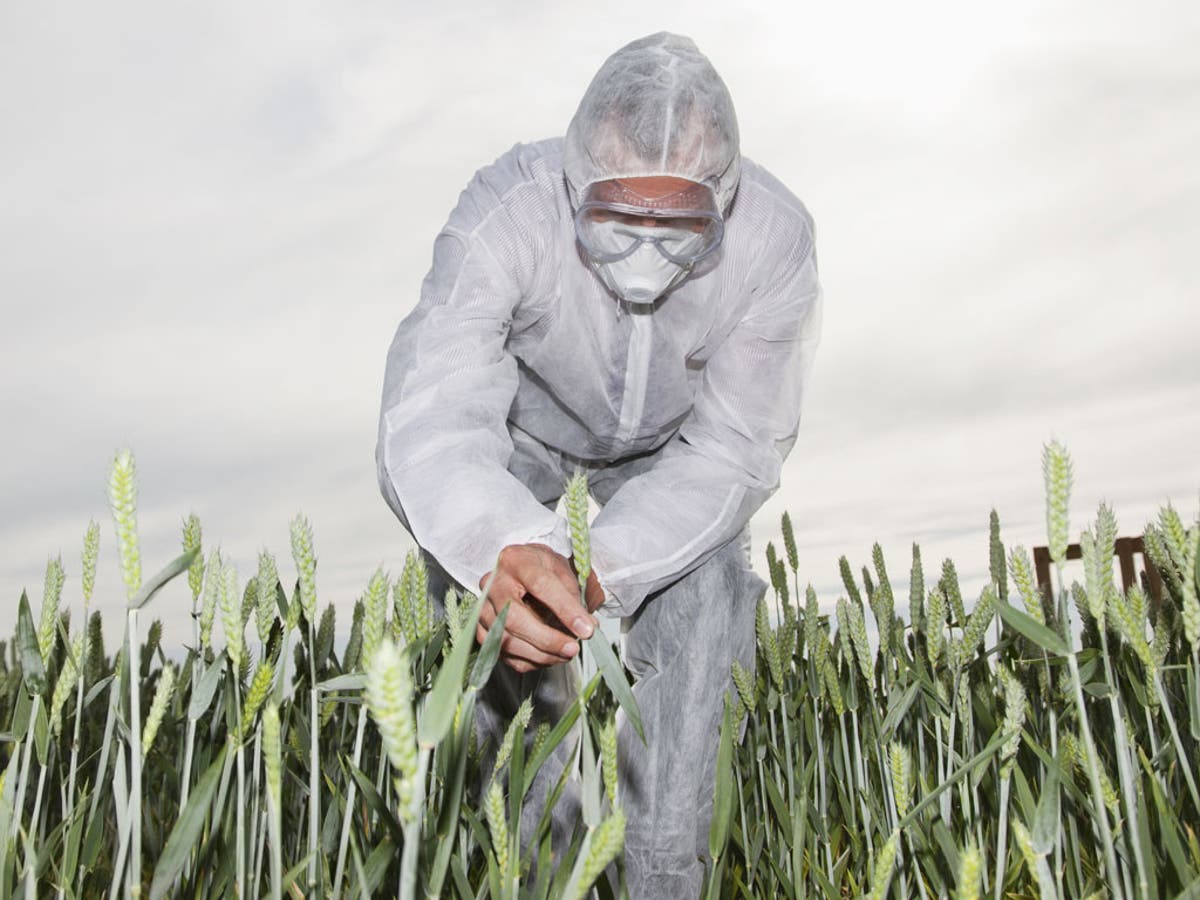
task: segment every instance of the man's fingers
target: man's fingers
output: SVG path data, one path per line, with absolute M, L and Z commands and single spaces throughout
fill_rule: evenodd
M 573 636 L 564 633 L 540 620 L 524 602 L 518 601 L 511 603 L 505 625 L 506 633 L 520 638 L 541 652 L 558 657 L 559 661 L 571 658 L 577 654 L 578 647 Z
M 501 638 L 500 658 L 511 665 L 512 661 L 519 660 L 530 668 L 540 668 L 563 663 L 567 661 L 562 658 L 543 653 L 522 640 L 506 633 Z M 488 629 L 481 625 L 477 625 L 476 632 L 476 642 L 482 646 L 488 635 Z
M 521 582 L 509 571 L 502 569 L 498 569 L 486 593 L 486 600 L 485 607 L 490 604 L 493 608 L 495 614 L 509 602 L 523 597 L 526 591 Z
M 583 607 L 579 599 L 578 583 L 566 560 L 547 548 L 535 549 L 516 546 L 509 555 L 501 554 L 501 568 L 510 572 L 522 586 L 548 609 L 571 631 L 580 638 L 589 638 L 596 626 L 591 616 Z
M 550 573 L 539 573 L 539 576 L 526 585 L 529 592 L 551 611 L 558 620 L 580 638 L 589 638 L 595 629 L 595 624 L 591 616 L 580 602 L 577 582 L 572 582 L 570 587 L 564 586 L 561 580 Z
M 511 606 L 504 630 L 523 639 L 537 650 L 564 660 L 577 654 L 573 639 L 590 637 L 598 624 L 579 599 L 578 582 L 567 559 L 546 546 L 537 544 L 508 545 L 500 552 L 495 571 L 480 581 L 487 587 L 488 601 L 480 620 L 489 627 L 501 608 Z M 549 623 L 530 608 L 535 600 L 539 611 L 544 611 L 556 620 Z M 564 636 L 558 625 L 568 633 Z
M 514 600 L 506 604 L 494 601 L 502 609 L 507 604 L 508 612 L 501 641 L 502 652 L 508 648 L 511 641 L 517 641 L 513 648 L 518 654 L 532 662 L 547 665 L 565 662 L 578 654 L 578 646 L 573 636 L 539 620 L 524 600 Z M 480 620 L 476 630 L 476 640 L 482 644 L 498 615 L 491 597 L 481 610 Z
M 531 671 L 535 669 L 562 662 L 563 661 L 546 656 L 531 648 L 532 653 L 546 658 L 549 662 L 536 664 L 523 656 L 513 652 L 508 648 L 512 648 L 514 639 L 510 638 L 506 635 L 501 640 L 500 658 L 513 669 L 521 673 Z M 487 637 L 489 631 L 479 624 L 476 630 L 476 640 L 481 646 Z
M 565 660 L 560 656 L 543 652 L 518 636 L 506 633 L 501 641 L 502 654 L 514 658 L 519 658 L 538 667 L 545 667 L 562 664 Z M 577 644 L 570 644 L 571 647 L 576 648 Z
M 562 663 L 563 659 L 544 654 L 521 639 L 506 634 L 501 640 L 501 650 L 500 657 L 503 662 L 515 671 L 522 674 Z M 481 645 L 487 639 L 488 629 L 481 625 L 476 626 L 476 640 Z
M 518 581 L 506 572 L 498 571 L 481 607 L 480 621 L 488 630 L 503 608 L 513 601 L 519 601 L 523 598 L 525 593 L 524 589 Z

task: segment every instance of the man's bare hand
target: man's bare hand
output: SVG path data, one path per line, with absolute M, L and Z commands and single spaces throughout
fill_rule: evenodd
M 579 653 L 578 640 L 588 638 L 599 624 L 580 603 L 578 580 L 568 560 L 547 546 L 538 543 L 506 546 L 500 553 L 496 569 L 480 581 L 480 588 L 488 591 L 475 637 L 482 643 L 500 611 L 510 605 L 501 640 L 501 659 L 516 671 L 522 673 L 568 661 Z M 603 594 L 593 573 L 589 581 L 586 593 L 589 609 L 596 609 L 603 601 Z

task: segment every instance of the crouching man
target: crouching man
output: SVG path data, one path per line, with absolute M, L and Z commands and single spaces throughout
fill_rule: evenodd
M 820 336 L 821 304 L 811 218 L 802 203 L 768 172 L 741 155 L 732 99 L 717 72 L 689 39 L 661 32 L 620 48 L 599 68 L 563 138 L 518 145 L 475 174 L 433 244 L 433 262 L 414 310 L 401 322 L 387 358 L 377 454 L 383 496 L 425 553 L 436 598 L 447 584 L 476 591 L 493 578 L 477 636 L 481 641 L 503 607 L 509 606 L 499 665 L 477 707 L 479 738 L 496 744 L 523 698 L 532 697 L 537 715 L 553 722 L 576 694 L 573 659 L 598 623 L 580 605 L 566 522 L 555 510 L 566 481 L 578 467 L 586 473 L 599 511 L 591 528 L 592 575 L 586 593 L 589 612 L 622 619 L 624 663 L 637 676 L 634 691 L 644 720 L 646 745 L 623 723 L 619 738 L 629 888 L 633 898 L 696 898 L 703 877 L 722 704 L 734 659 L 753 667 L 755 606 L 766 588 L 749 564 L 748 520 L 773 491 L 798 431 L 802 394 Z M 556 852 L 577 813 L 568 799 L 556 806 Z

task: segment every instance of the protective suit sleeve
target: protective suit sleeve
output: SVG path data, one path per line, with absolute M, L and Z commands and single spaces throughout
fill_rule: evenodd
M 651 469 L 621 485 L 596 517 L 591 532 L 593 564 L 606 595 L 605 613 L 631 616 L 648 596 L 700 565 L 737 534 L 778 486 L 781 467 L 797 436 L 803 391 L 820 337 L 822 298 L 811 241 L 791 253 L 707 363 L 691 413 Z
M 472 591 L 494 566 L 498 552 L 508 544 L 539 542 L 569 557 L 570 547 L 565 520 L 541 504 L 506 468 L 513 449 L 505 421 L 518 387 L 517 362 L 505 349 L 512 318 L 534 258 L 529 233 L 504 205 L 495 173 L 483 171 L 471 183 L 435 241 L 433 266 L 424 281 L 417 308 L 401 322 L 388 354 L 376 453 L 379 484 L 386 500 L 422 548 L 429 552 L 453 579 Z

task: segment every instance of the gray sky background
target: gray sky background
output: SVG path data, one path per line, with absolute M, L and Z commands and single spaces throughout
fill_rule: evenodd
M 377 564 L 397 572 L 410 543 L 377 493 L 373 454 L 384 355 L 397 323 L 415 302 L 436 233 L 472 173 L 517 142 L 561 134 L 603 57 L 630 39 L 664 28 L 692 36 L 726 79 L 738 110 L 744 152 L 777 174 L 814 212 L 826 305 L 825 328 L 801 430 L 778 492 L 754 521 L 758 556 L 788 509 L 797 527 L 802 569 L 828 609 L 839 595 L 838 555 L 862 565 L 878 539 L 898 582 L 907 574 L 911 542 L 920 542 L 929 573 L 950 555 L 975 594 L 986 573 L 988 509 L 997 507 L 1008 543 L 1044 543 L 1040 451 L 1051 436 L 1065 441 L 1075 458 L 1074 535 L 1103 496 L 1114 504 L 1124 534 L 1135 534 L 1167 499 L 1194 517 L 1200 486 L 1200 164 L 1200 13 L 1195 3 L 1017 2 L 1004 4 L 918 3 L 696 5 L 509 3 L 4 4 L 0 9 L 0 421 L 0 635 L 9 635 L 22 586 L 38 607 L 46 558 L 61 552 L 68 574 L 66 601 L 79 610 L 79 544 L 90 517 L 103 524 L 99 601 L 114 642 L 123 600 L 104 488 L 113 451 L 129 445 L 139 460 L 144 565 L 153 571 L 177 553 L 180 522 L 190 510 L 248 578 L 260 547 L 272 549 L 289 584 L 288 521 L 303 510 L 315 527 L 320 600 L 338 603 L 340 625 Z M 156 598 L 148 615 L 164 618 L 169 643 L 191 636 L 182 581 Z

